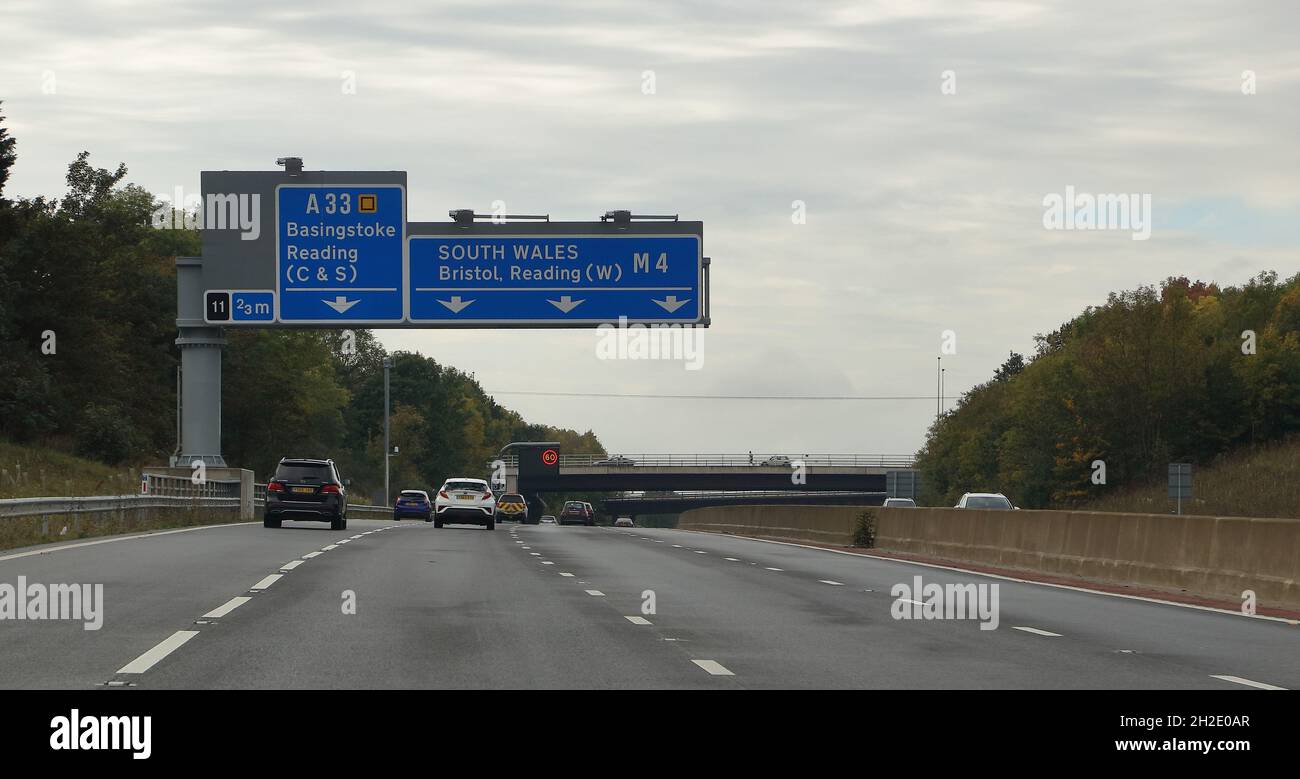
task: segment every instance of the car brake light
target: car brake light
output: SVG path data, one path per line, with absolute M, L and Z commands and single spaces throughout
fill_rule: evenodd
M 277 482 L 272 481 L 268 483 L 267 488 L 268 491 L 283 491 L 285 486 Z
M 489 499 L 493 497 L 493 492 L 489 489 L 485 491 L 483 496 L 485 499 Z
M 438 495 L 441 497 L 445 498 L 449 498 L 449 496 L 446 490 L 444 489 L 443 489 L 439 491 Z
M 341 494 L 339 487 L 336 485 L 328 484 L 323 486 L 320 490 L 322 494 Z

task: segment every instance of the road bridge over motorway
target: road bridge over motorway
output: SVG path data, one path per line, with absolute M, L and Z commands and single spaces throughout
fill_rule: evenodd
M 913 459 L 906 455 L 817 454 L 790 456 L 790 464 L 769 464 L 769 458 L 739 454 L 645 454 L 621 456 L 623 461 L 603 455 L 559 455 L 557 464 L 545 472 L 526 472 L 520 477 L 519 458 L 525 454 L 502 458 L 506 487 L 510 490 L 546 492 L 579 491 L 686 490 L 780 491 L 843 491 L 884 492 L 887 472 L 912 469 Z
M 662 494 L 651 493 L 607 498 L 600 502 L 609 515 L 634 517 L 651 514 L 674 514 L 691 509 L 713 506 L 734 505 L 850 505 L 877 506 L 882 504 L 886 496 L 886 492 L 842 491 L 693 491 Z
M 526 495 L 533 513 L 541 512 L 541 496 L 548 493 L 651 491 L 663 493 L 687 491 L 741 492 L 821 492 L 886 494 L 890 472 L 910 472 L 914 459 L 909 455 L 850 454 L 798 454 L 792 455 L 691 453 L 618 455 L 562 454 L 556 442 L 517 442 L 506 446 L 491 467 L 495 481 L 509 491 Z

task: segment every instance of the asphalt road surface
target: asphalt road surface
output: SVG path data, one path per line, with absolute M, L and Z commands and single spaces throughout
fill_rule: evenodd
M 1300 628 L 1287 622 L 1150 602 L 796 546 L 672 530 L 500 525 L 492 533 L 476 527 L 354 519 L 345 533 L 318 524 L 286 522 L 278 531 L 243 523 L 0 552 L 0 584 L 100 583 L 104 594 L 102 628 L 88 632 L 81 621 L 0 621 L 0 688 L 88 689 L 104 685 L 150 688 L 962 688 L 1249 689 L 1260 686 L 1300 688 Z M 895 619 L 891 588 L 919 576 L 927 583 L 998 584 L 998 628 L 982 631 L 978 619 Z

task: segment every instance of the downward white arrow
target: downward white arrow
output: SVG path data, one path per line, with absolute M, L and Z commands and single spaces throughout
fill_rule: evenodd
M 690 299 L 678 300 L 675 295 L 669 295 L 663 300 L 651 300 L 660 306 L 670 313 L 674 312 L 682 306 L 690 302 Z
M 585 299 L 574 300 L 568 295 L 562 295 L 559 300 L 548 300 L 551 304 L 555 306 L 564 313 L 568 313 L 582 303 L 585 302 Z
M 438 302 L 454 313 L 458 313 L 476 301 L 473 300 L 463 300 L 459 295 L 451 297 L 450 301 L 438 300 Z
M 323 300 L 324 303 L 341 314 L 344 313 L 353 306 L 360 302 L 359 300 L 347 300 L 345 296 L 339 295 L 333 301 L 327 300 Z

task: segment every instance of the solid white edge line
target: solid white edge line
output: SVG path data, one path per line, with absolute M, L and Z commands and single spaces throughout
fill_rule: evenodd
M 724 676 L 734 676 L 734 673 L 729 670 L 716 661 L 710 660 L 700 660 L 696 659 L 691 661 L 711 675 Z
M 54 553 L 60 551 L 117 542 L 143 539 L 166 535 L 213 529 L 233 527 L 256 524 L 254 522 L 239 522 L 164 530 L 148 533 L 116 536 L 88 541 L 58 545 L 29 551 L 0 556 L 1 561 Z
M 907 565 L 951 571 L 993 579 L 1099 595 L 1211 612 L 1245 618 L 1279 622 L 1291 625 L 1300 624 L 1297 620 L 1258 614 L 1248 615 L 1235 610 L 1183 603 L 1142 596 L 1111 592 L 1049 582 L 1044 582 L 985 572 L 975 571 L 955 566 L 915 561 L 858 552 L 851 552 L 797 543 L 684 529 L 675 529 L 679 532 L 698 533 L 721 537 L 803 548 L 817 551 Z
M 225 616 L 235 609 L 252 599 L 248 596 L 238 596 L 231 599 L 224 604 L 203 615 L 202 618 L 209 619 L 217 619 Z
M 142 674 L 198 634 L 198 631 L 177 631 L 167 638 L 120 669 L 117 673 L 122 674 Z
M 1271 690 L 1286 690 L 1287 688 L 1254 681 L 1240 677 L 1229 675 L 1220 675 L 1212 674 L 1211 677 L 1221 680 L 1260 689 Z

